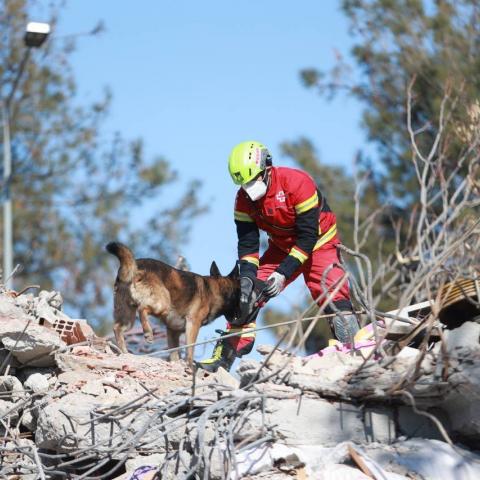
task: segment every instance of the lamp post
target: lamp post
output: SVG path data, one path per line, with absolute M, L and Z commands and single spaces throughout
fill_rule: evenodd
M 4 188 L 3 197 L 3 273 L 2 277 L 4 285 L 10 289 L 12 284 L 13 256 L 13 239 L 12 228 L 13 222 L 11 192 L 12 168 L 10 134 L 10 108 L 12 100 L 21 77 L 27 64 L 31 49 L 40 47 L 46 40 L 50 31 L 50 26 L 46 23 L 31 22 L 27 25 L 24 38 L 24 42 L 27 47 L 11 89 L 10 93 L 6 98 L 1 100 L 1 105 L 3 125 L 3 184 Z

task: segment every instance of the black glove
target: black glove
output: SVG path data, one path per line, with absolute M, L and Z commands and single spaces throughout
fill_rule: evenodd
M 253 309 L 256 298 L 256 295 L 254 291 L 254 283 L 252 279 L 248 277 L 244 276 L 240 278 L 240 306 L 239 304 L 240 312 L 240 318 L 244 319 L 250 314 Z

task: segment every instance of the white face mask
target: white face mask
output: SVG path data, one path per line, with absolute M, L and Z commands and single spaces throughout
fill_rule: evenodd
M 246 183 L 242 187 L 248 195 L 253 202 L 261 198 L 265 195 L 267 190 L 267 186 L 263 180 L 259 178 Z

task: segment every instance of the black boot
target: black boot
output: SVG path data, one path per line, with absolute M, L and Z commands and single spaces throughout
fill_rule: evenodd
M 351 313 L 342 314 L 338 313 L 330 321 L 330 325 L 335 337 L 342 343 L 352 343 L 355 335 L 360 329 L 358 320 L 355 314 Z M 349 300 L 339 300 L 333 302 L 335 306 L 335 309 L 329 306 L 325 309 L 326 313 L 335 313 L 338 311 L 353 311 L 353 306 Z
M 229 341 L 229 339 L 219 339 L 216 344 L 213 351 L 212 357 L 201 361 L 195 362 L 198 367 L 210 372 L 216 372 L 220 366 L 227 371 L 229 371 L 237 355 L 236 351 Z M 222 336 L 228 333 L 221 330 L 215 330 Z
M 354 314 L 337 314 L 332 320 L 333 328 L 336 338 L 342 343 L 353 343 L 354 336 L 360 329 L 357 318 Z

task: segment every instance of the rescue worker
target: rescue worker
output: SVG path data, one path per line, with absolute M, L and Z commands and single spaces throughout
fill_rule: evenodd
M 263 292 L 267 298 L 274 298 L 289 284 L 302 274 L 313 299 L 317 300 L 322 294 L 322 284 L 331 292 L 345 272 L 338 266 L 339 260 L 336 246 L 340 243 L 337 231 L 336 218 L 312 178 L 303 170 L 272 166 L 272 157 L 264 145 L 255 141 L 246 141 L 234 147 L 229 158 L 229 171 L 234 183 L 241 186 L 236 195 L 234 215 L 238 238 L 238 252 L 241 290 L 240 301 L 240 318 L 237 325 L 227 324 L 226 332 L 218 331 L 223 334 L 239 332 L 240 335 L 218 341 L 211 358 L 197 363 L 202 368 L 214 372 L 221 366 L 228 371 L 235 359 L 252 351 L 256 333 L 247 331 L 255 326 L 255 318 L 248 318 L 254 307 L 259 292 L 254 288 L 257 279 L 267 282 Z M 336 338 L 343 343 L 349 343 L 360 327 L 354 314 L 335 315 L 330 325 Z M 333 307 L 327 307 L 325 312 L 352 311 L 348 283 L 344 282 L 332 298 Z M 268 234 L 268 248 L 259 259 L 259 228 Z M 243 324 L 242 320 L 250 323 Z

